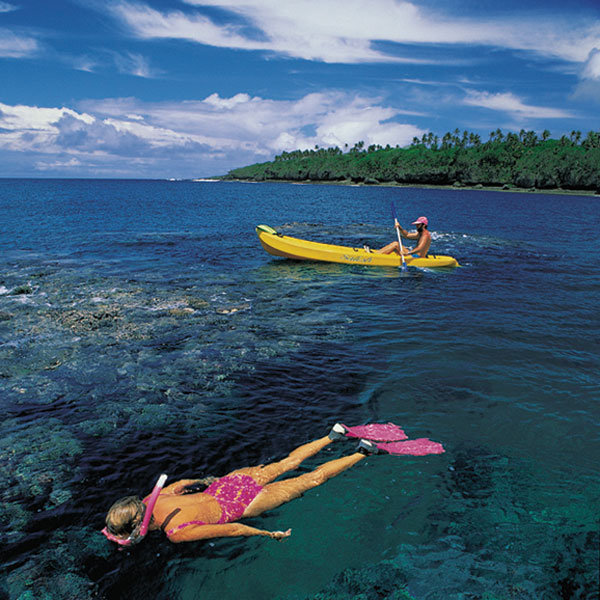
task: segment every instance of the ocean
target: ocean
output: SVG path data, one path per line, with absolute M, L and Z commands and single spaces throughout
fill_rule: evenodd
M 3 565 L 0 598 L 20 600 L 66 598 L 270 599 L 413 598 L 417 600 L 598 598 L 600 549 L 599 399 L 600 281 L 597 252 L 600 205 L 597 197 L 461 190 L 224 182 L 2 179 L 0 185 L 0 514 Z M 337 420 L 349 425 L 390 421 L 401 425 L 411 438 L 428 437 L 445 445 L 445 454 L 420 457 L 373 456 L 297 500 L 247 522 L 263 529 L 293 529 L 290 539 L 234 538 L 175 545 L 154 532 L 132 550 L 119 551 L 100 534 L 107 508 L 121 495 L 147 494 L 162 471 L 175 479 L 224 474 L 236 468 L 278 460 L 301 443 L 325 435 Z M 397 269 L 289 261 L 272 257 L 263 251 L 253 228 L 262 223 L 295 237 L 345 245 L 378 247 L 396 239 L 389 206 L 394 203 L 403 227 L 422 214 L 429 218 L 433 253 L 455 256 L 462 268 L 442 271 L 417 270 L 403 278 Z M 300 474 L 353 450 L 353 442 L 341 440 L 300 466 Z

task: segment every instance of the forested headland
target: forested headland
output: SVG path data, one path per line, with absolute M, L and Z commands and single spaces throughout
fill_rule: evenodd
M 518 133 L 504 133 L 499 128 L 491 133 L 488 141 L 482 141 L 478 134 L 456 130 L 441 137 L 430 133 L 414 139 L 409 147 L 371 145 L 367 148 L 361 140 L 351 148 L 328 147 L 284 152 L 272 161 L 230 170 L 224 179 L 260 181 L 298 181 L 451 186 L 475 186 L 548 190 L 556 189 L 590 191 L 600 194 L 600 132 L 591 131 L 584 136 L 578 131 L 554 140 L 547 129 L 539 137 L 536 132 L 522 130 Z

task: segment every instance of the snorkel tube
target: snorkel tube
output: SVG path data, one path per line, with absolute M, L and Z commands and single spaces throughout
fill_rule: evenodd
M 141 525 L 140 524 L 139 530 L 135 531 L 128 537 L 124 539 L 114 535 L 108 531 L 106 526 L 102 531 L 106 538 L 122 546 L 130 546 L 138 543 L 144 538 L 147 533 L 151 519 L 153 510 L 157 501 L 159 495 L 167 479 L 167 474 L 161 474 L 149 498 Z

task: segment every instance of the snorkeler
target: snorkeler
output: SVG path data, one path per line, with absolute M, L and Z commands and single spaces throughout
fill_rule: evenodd
M 131 545 L 141 540 L 148 530 L 162 529 L 172 543 L 221 537 L 250 536 L 261 535 L 276 539 L 288 537 L 292 531 L 266 531 L 235 522 L 240 519 L 254 517 L 301 496 L 305 491 L 318 486 L 364 459 L 367 455 L 384 453 L 419 455 L 444 452 L 441 445 L 426 439 L 388 444 L 378 444 L 370 440 L 405 440 L 406 436 L 400 428 L 392 424 L 363 426 L 350 428 L 337 423 L 327 436 L 298 447 L 282 460 L 274 463 L 238 469 L 219 479 L 211 478 L 211 484 L 201 492 L 197 485 L 207 481 L 195 479 L 180 480 L 162 489 L 166 476 L 161 476 L 151 495 L 142 501 L 133 495 L 114 502 L 106 517 L 106 526 L 103 532 L 107 538 L 122 545 Z M 298 467 L 304 460 L 316 454 L 332 442 L 345 437 L 358 437 L 362 433 L 371 439 L 361 439 L 354 453 L 325 463 L 308 473 L 281 481 L 273 481 L 279 476 Z

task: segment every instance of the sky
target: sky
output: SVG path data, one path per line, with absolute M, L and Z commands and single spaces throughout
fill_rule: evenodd
M 283 151 L 355 144 L 404 146 L 426 133 L 440 134 L 457 129 L 478 133 L 486 141 L 491 131 L 549 130 L 554 138 L 574 131 L 600 131 L 600 0 L 199 0 L 0 0 L 0 177 L 151 178 L 199 178 L 224 174 L 235 167 L 271 160 Z

